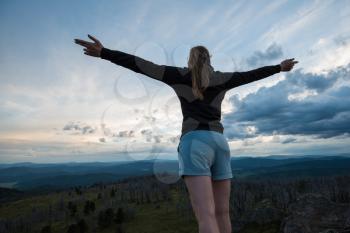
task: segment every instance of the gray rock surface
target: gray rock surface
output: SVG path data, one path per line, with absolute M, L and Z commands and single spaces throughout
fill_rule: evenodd
M 287 217 L 282 221 L 281 228 L 281 232 L 286 233 L 343 233 L 347 232 L 350 233 L 350 204 L 336 203 L 332 202 L 322 195 L 318 194 L 309 193 L 302 195 L 296 202 L 289 204 L 287 212 Z

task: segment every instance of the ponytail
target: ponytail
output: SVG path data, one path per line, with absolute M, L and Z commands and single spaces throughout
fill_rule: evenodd
M 200 99 L 203 100 L 204 96 L 203 97 L 203 93 L 209 85 L 209 83 L 210 77 L 213 71 L 213 67 L 210 64 L 210 56 L 208 50 L 203 46 L 196 46 L 191 49 L 190 53 L 190 57 L 188 63 L 189 69 L 191 70 L 192 78 L 192 91 L 195 97 Z

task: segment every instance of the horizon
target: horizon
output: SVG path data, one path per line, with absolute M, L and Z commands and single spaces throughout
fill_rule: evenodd
M 177 160 L 177 147 L 181 130 L 182 115 L 179 101 L 171 88 L 144 75 L 140 75 L 104 60 L 84 55 L 81 47 L 74 43 L 74 38 L 89 40 L 87 34 L 94 36 L 107 48 L 133 54 L 156 63 L 177 66 L 187 66 L 188 51 L 193 45 L 203 44 L 210 50 L 214 69 L 227 72 L 245 71 L 267 65 L 275 65 L 288 58 L 294 58 L 299 61 L 291 72 L 283 72 L 230 90 L 225 96 L 222 106 L 222 120 L 225 136 L 229 142 L 232 158 L 249 156 L 264 157 L 274 155 L 297 156 L 307 154 L 318 154 L 323 155 L 348 153 L 350 142 L 350 13 L 350 6 L 346 0 L 312 1 L 228 1 L 216 2 L 202 1 L 180 2 L 145 1 L 136 0 L 125 2 L 106 1 L 97 3 L 93 1 L 75 2 L 66 1 L 52 2 L 41 1 L 27 2 L 14 0 L 0 2 L 0 25 L 4 32 L 0 40 L 0 68 L 2 72 L 0 78 L 0 163 L 61 163 L 75 161 L 90 162 L 142 160 L 155 158 Z
M 116 161 L 100 161 L 102 160 L 96 161 L 77 161 L 55 162 L 18 162 L 0 163 L 0 167 L 2 165 L 8 165 L 27 164 L 44 165 L 48 165 L 73 164 L 81 164 L 98 163 L 102 163 L 106 164 L 111 163 L 127 163 L 131 162 L 154 161 L 177 161 L 177 159 L 170 158 L 168 159 L 150 158 L 152 159 L 125 160 Z M 340 154 L 334 154 L 328 155 L 320 154 L 316 154 L 294 155 L 277 155 L 255 156 L 248 156 L 250 155 L 242 156 L 236 156 L 232 157 L 231 155 L 231 160 L 249 158 L 254 158 L 262 159 L 260 158 L 279 159 L 301 158 L 336 158 L 334 157 L 350 158 L 350 153 L 342 153 Z

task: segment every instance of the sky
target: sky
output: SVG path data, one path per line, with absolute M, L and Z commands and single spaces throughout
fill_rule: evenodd
M 335 155 L 349 152 L 350 141 L 350 4 L 347 0 L 295 1 L 278 0 L 234 1 L 75 1 L 37 1 L 1 0 L 0 5 L 0 25 L 2 33 L 0 40 L 0 163 L 31 162 L 43 163 L 135 160 L 155 158 L 162 159 L 177 159 L 177 147 L 181 130 L 182 115 L 179 102 L 174 91 L 167 85 L 99 58 L 84 55 L 82 47 L 74 43 L 75 38 L 89 40 L 88 33 L 101 41 L 104 47 L 133 54 L 156 63 L 183 67 L 187 65 L 189 49 L 193 46 L 205 45 L 212 55 L 212 64 L 215 70 L 231 72 L 251 70 L 262 66 L 278 64 L 285 59 L 294 58 L 299 61 L 291 72 L 284 72 L 232 89 L 226 93 L 222 106 L 222 122 L 225 128 L 224 134 L 229 143 L 232 157 L 246 156 L 289 155 Z

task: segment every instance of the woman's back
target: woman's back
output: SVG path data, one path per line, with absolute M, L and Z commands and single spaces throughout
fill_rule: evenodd
M 196 97 L 193 91 L 193 78 L 192 71 L 186 67 L 178 67 L 163 65 L 158 65 L 149 61 L 133 55 L 116 50 L 111 50 L 106 48 L 102 48 L 100 57 L 111 62 L 165 83 L 174 89 L 180 101 L 183 117 L 181 137 L 186 133 L 193 130 L 204 129 L 223 133 L 223 127 L 221 123 L 221 104 L 226 92 L 232 88 L 252 82 L 272 75 L 281 71 L 281 65 L 264 66 L 253 70 L 242 72 L 227 72 L 213 71 L 210 75 L 209 81 L 207 86 L 203 92 L 203 99 Z
M 190 71 L 186 68 L 178 68 L 181 69 L 180 74 L 185 74 L 177 77 L 177 82 L 171 84 L 171 86 L 174 90 L 180 101 L 183 118 L 181 136 L 190 131 L 195 130 L 201 129 L 206 130 L 211 130 L 223 133 L 223 127 L 220 121 L 221 119 L 221 104 L 226 92 L 222 85 L 215 84 L 215 79 L 218 73 L 217 71 L 213 73 L 208 86 L 203 93 L 203 100 L 200 99 L 195 96 L 192 90 L 192 76 Z

